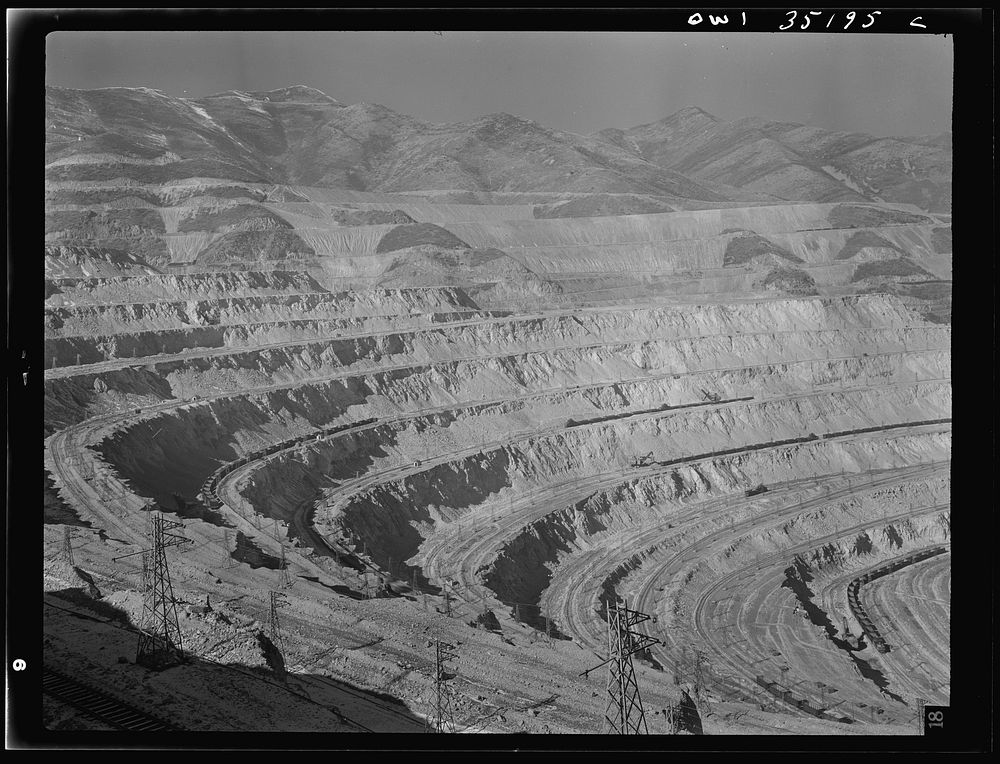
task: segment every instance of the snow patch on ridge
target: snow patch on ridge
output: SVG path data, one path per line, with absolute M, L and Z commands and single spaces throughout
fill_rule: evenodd
M 874 189 L 860 187 L 856 181 L 848 175 L 840 171 L 832 165 L 823 165 L 821 169 L 828 174 L 849 187 L 850 189 L 863 196 L 878 202 L 883 202 L 885 201 L 878 195 Z

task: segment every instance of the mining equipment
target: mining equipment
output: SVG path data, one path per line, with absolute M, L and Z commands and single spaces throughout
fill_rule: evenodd
M 649 452 L 647 455 L 639 457 L 633 457 L 631 464 L 632 468 L 638 467 L 647 466 L 653 463 L 653 452 Z
M 745 490 L 745 496 L 749 497 L 761 494 L 768 491 L 768 488 L 763 484 L 759 484 L 758 486 Z

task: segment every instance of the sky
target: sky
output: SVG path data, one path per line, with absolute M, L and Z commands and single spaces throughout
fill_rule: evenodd
M 434 123 L 465 121 L 490 113 L 507 112 L 562 130 L 588 135 L 606 127 L 624 128 L 655 121 L 687 106 L 697 106 L 724 120 L 752 116 L 883 136 L 936 134 L 951 129 L 953 56 L 951 36 L 930 35 L 584 32 L 261 32 L 56 32 L 46 37 L 46 84 L 76 88 L 145 86 L 190 99 L 228 90 L 264 90 L 307 84 L 345 103 L 370 102 Z

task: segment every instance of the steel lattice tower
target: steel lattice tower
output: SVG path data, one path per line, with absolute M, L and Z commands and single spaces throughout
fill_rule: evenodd
M 64 528 L 64 553 L 70 566 L 75 566 L 75 561 L 72 540 L 72 528 L 67 525 Z
M 620 608 L 616 601 L 608 606 L 609 671 L 607 687 L 608 703 L 605 715 L 605 734 L 649 734 L 631 656 L 659 641 L 632 629 L 637 625 L 649 619 L 648 615 L 628 609 L 627 600 Z
M 158 663 L 162 657 L 168 658 L 179 657 L 183 649 L 182 640 L 165 549 L 190 541 L 186 538 L 167 532 L 184 527 L 182 523 L 166 519 L 158 512 L 152 520 L 152 549 L 144 552 L 144 557 L 148 556 L 148 573 L 144 590 L 144 606 L 137 651 L 136 663 Z
M 284 653 L 284 647 L 278 610 L 287 604 L 284 594 L 280 592 L 271 590 L 270 595 L 269 628 L 269 637 L 272 643 L 280 650 Z
M 455 732 L 455 726 L 450 687 L 447 683 L 456 675 L 447 673 L 445 663 L 449 660 L 457 658 L 454 645 L 436 640 L 435 647 L 435 703 L 434 716 L 432 722 L 434 731 L 438 733 Z
M 228 569 L 233 567 L 235 563 L 230 548 L 230 537 L 228 529 L 224 529 L 223 547 L 220 553 L 220 561 L 224 569 Z
M 279 577 L 279 586 L 282 588 L 293 588 L 294 582 L 289 575 L 284 545 L 281 542 L 280 572 Z

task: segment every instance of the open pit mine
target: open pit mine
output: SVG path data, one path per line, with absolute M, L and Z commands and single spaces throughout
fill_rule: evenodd
M 951 368 L 950 142 L 838 133 L 751 118 L 728 123 L 691 107 L 651 125 L 581 137 L 504 114 L 457 124 L 428 124 L 372 104 L 343 105 L 317 90 L 295 87 L 187 100 L 144 88 L 47 89 L 44 351 L 45 725 L 51 729 L 325 732 L 598 733 L 616 724 L 652 734 L 919 735 L 919 705 L 949 704 Z

